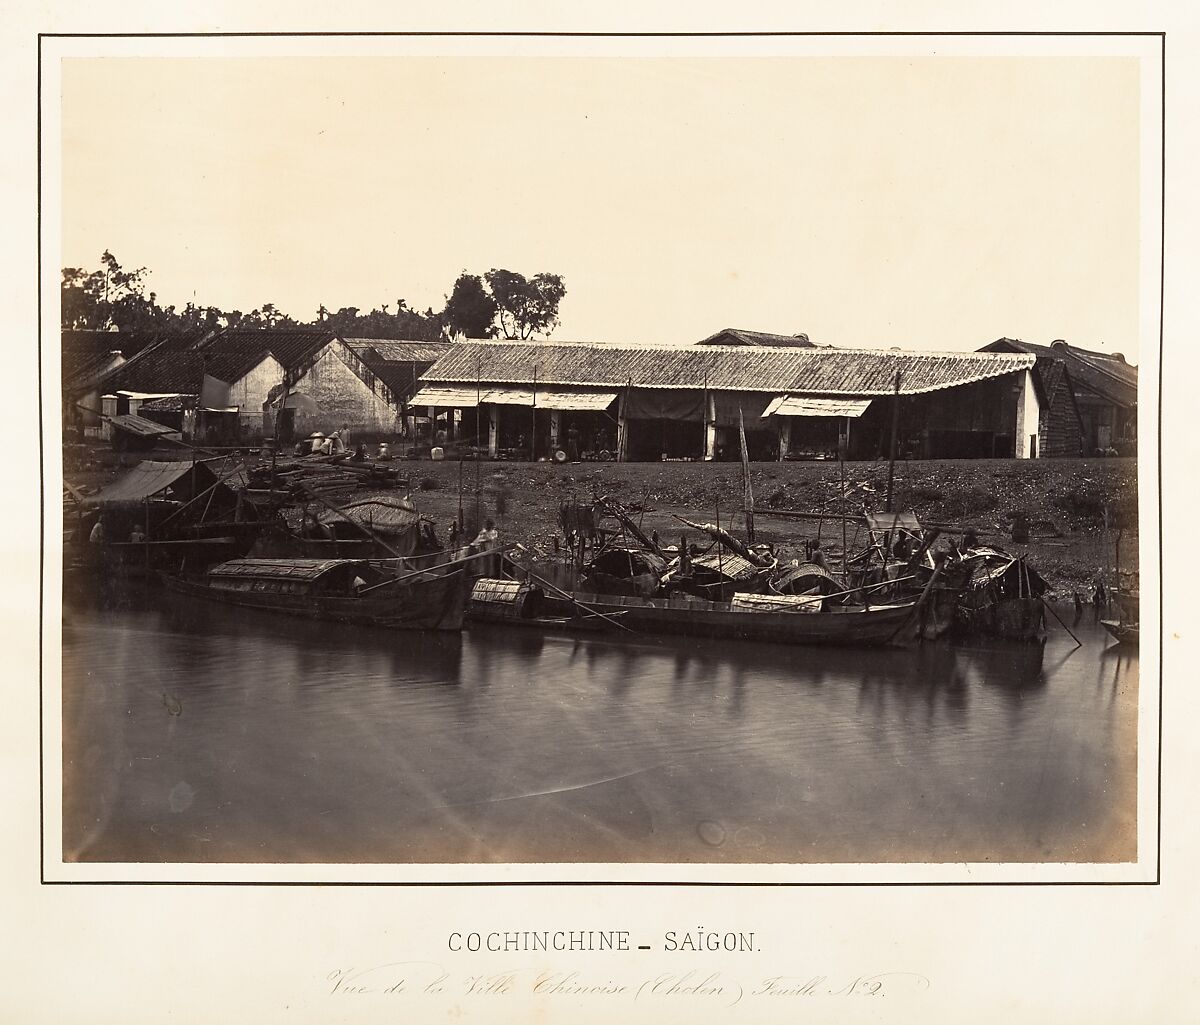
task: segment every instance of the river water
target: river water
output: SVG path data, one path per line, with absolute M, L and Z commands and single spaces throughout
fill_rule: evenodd
M 554 636 L 494 625 L 451 637 L 328 626 L 158 593 L 128 596 L 117 609 L 71 603 L 64 613 L 64 852 L 67 860 L 111 862 L 790 862 L 1126 861 L 1135 859 L 1137 655 L 1112 645 L 1089 611 L 1073 628 L 1085 645 L 1080 650 L 1054 622 L 1045 646 L 993 641 L 860 651 L 745 644 L 698 639 L 624 640 Z

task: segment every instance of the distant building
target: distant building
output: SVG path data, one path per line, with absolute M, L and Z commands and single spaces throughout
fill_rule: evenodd
M 898 374 L 900 455 L 921 458 L 1037 457 L 1040 402 L 1034 355 L 1023 353 L 934 353 L 747 344 L 677 347 L 538 342 L 474 341 L 454 344 L 423 376 L 413 405 L 462 411 L 458 440 L 469 444 L 475 439 L 492 454 L 552 456 L 575 441 L 581 452 L 605 452 L 624 460 L 739 458 L 739 424 L 744 424 L 752 459 L 834 458 L 843 434 L 850 459 L 872 459 L 888 453 Z
M 1138 368 L 1127 363 L 1122 353 L 1102 353 L 1073 346 L 1062 340 L 1056 340 L 1049 346 L 1028 343 L 1015 339 L 1001 338 L 979 350 L 991 352 L 1022 352 L 1036 355 L 1044 379 L 1051 382 L 1055 375 L 1048 368 L 1058 362 L 1070 386 L 1070 393 L 1079 416 L 1082 454 L 1091 455 L 1113 450 L 1126 455 L 1136 454 L 1137 441 L 1137 396 Z
M 449 343 L 375 339 L 344 339 L 327 330 L 231 329 L 200 335 L 153 338 L 129 359 L 93 357 L 97 372 L 87 381 L 94 394 L 92 432 L 107 437 L 114 416 L 140 415 L 210 443 L 255 441 L 278 430 L 282 439 L 316 430 L 327 432 L 345 426 L 354 431 L 393 432 L 421 374 L 444 352 Z M 83 381 L 81 366 L 69 381 Z
M 695 344 L 702 345 L 736 345 L 777 347 L 812 347 L 813 345 L 807 334 L 785 335 L 731 328 L 725 328 Z

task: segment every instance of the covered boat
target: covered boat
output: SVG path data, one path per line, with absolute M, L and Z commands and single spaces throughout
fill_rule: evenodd
M 206 599 L 316 619 L 370 626 L 411 629 L 459 630 L 463 622 L 467 584 L 466 569 L 478 556 L 455 559 L 442 556 L 411 559 L 375 560 L 329 559 L 236 559 L 211 568 L 203 577 L 166 577 L 167 586 L 177 592 Z
M 686 634 L 717 638 L 811 645 L 876 646 L 906 640 L 917 627 L 922 598 L 901 603 L 869 606 L 825 605 L 821 599 L 772 595 L 734 595 L 732 602 L 712 602 L 681 593 L 666 599 L 652 599 L 628 596 L 577 593 L 571 594 L 576 605 L 597 615 L 610 616 L 632 632 Z
M 970 551 L 962 560 L 969 573 L 965 586 L 959 596 L 957 609 L 959 625 L 968 630 L 1011 639 L 1031 640 L 1040 636 L 1044 626 L 1044 609 L 1042 597 L 1049 588 L 1049 584 L 1022 558 L 992 548 L 978 548 Z

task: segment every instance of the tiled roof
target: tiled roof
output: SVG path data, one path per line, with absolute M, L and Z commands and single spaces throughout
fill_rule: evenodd
M 209 374 L 227 383 L 235 383 L 260 364 L 268 355 L 272 355 L 285 369 L 290 369 L 308 358 L 336 337 L 329 331 L 273 329 L 230 329 L 217 334 L 202 346 Z
M 120 351 L 127 360 L 158 340 L 160 336 L 154 333 L 142 332 L 137 333 L 93 330 L 63 330 L 61 334 L 62 356 L 62 373 L 64 382 L 76 377 L 86 366 L 93 365 L 98 356 L 106 356 L 113 351 Z
M 234 384 L 271 355 L 286 368 L 293 367 L 310 356 L 335 337 L 329 332 L 264 329 L 226 330 L 210 337 L 198 336 L 165 338 L 145 349 L 106 379 L 105 388 L 109 392 L 118 390 L 199 394 L 204 373 L 229 384 Z
M 748 345 L 778 347 L 812 347 L 813 345 L 806 334 L 786 335 L 732 328 L 724 328 L 696 344 L 703 345 L 725 344 L 732 345 Z
M 1083 349 L 1061 342 L 1048 346 L 1024 342 L 1018 339 L 1001 338 L 979 350 L 991 352 L 1022 352 L 1034 354 L 1041 358 L 1060 359 L 1065 363 L 1074 382 L 1105 397 L 1118 406 L 1131 407 L 1137 405 L 1138 368 L 1126 363 L 1115 355 Z
M 363 349 L 372 349 L 383 361 L 435 361 L 443 355 L 452 343 L 448 342 L 435 342 L 420 340 L 359 338 L 346 337 L 342 339 L 348 346 L 357 352 Z
M 180 393 L 195 394 L 199 392 L 203 373 L 202 361 L 193 349 L 197 339 L 184 337 L 163 339 L 139 353 L 104 380 L 104 390 L 109 393 L 120 391 L 133 391 L 155 393 Z
M 544 342 L 464 342 L 455 345 L 421 377 L 422 382 L 489 383 L 531 383 L 535 369 L 540 384 L 652 388 L 676 388 L 866 396 L 892 394 L 896 372 L 901 372 L 901 394 L 918 394 L 989 379 L 1034 366 L 1033 355 L 982 353 L 923 353 L 910 351 L 707 346 L 683 348 Z
M 384 383 L 395 396 L 407 396 L 415 390 L 415 383 L 422 373 L 450 348 L 451 343 L 412 340 L 358 338 L 343 338 L 342 340 L 370 371 Z

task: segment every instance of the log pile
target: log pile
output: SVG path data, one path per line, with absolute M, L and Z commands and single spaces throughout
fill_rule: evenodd
M 353 462 L 345 458 L 329 457 L 310 457 L 303 459 L 260 463 L 248 469 L 248 483 L 245 493 L 250 497 L 263 497 L 275 494 L 294 496 L 299 494 L 330 493 L 358 488 L 381 490 L 408 487 L 408 479 L 400 477 L 398 469 L 385 463 Z

